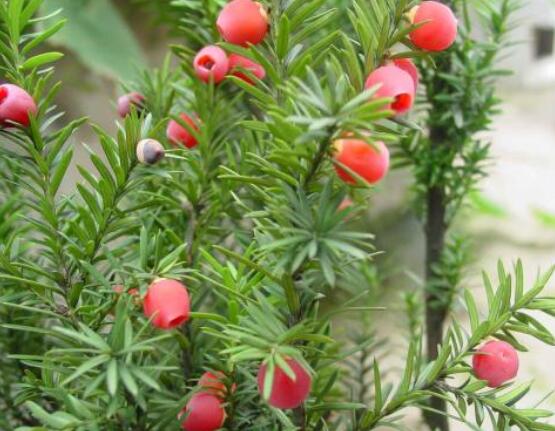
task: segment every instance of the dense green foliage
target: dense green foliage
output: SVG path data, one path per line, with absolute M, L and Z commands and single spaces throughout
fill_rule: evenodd
M 169 58 L 158 70 L 144 71 L 137 80 L 124 85 L 147 96 L 145 113 L 128 115 L 114 137 L 93 125 L 99 142 L 88 149 L 95 173 L 79 167 L 80 179 L 70 194 L 58 193 L 75 153 L 70 136 L 88 121 L 65 119 L 53 103 L 60 85 L 52 82 L 52 65 L 62 54 L 35 50 L 64 25 L 40 18 L 41 0 L 0 0 L 0 67 L 5 78 L 30 91 L 40 108 L 28 129 L 5 128 L 0 131 L 0 322 L 0 429 L 13 430 L 179 430 L 177 415 L 194 392 L 196 382 L 205 370 L 221 370 L 238 389 L 227 396 L 225 430 L 370 430 L 382 426 L 403 429 L 402 410 L 412 405 L 427 409 L 430 397 L 444 398 L 453 408 L 453 416 L 478 431 L 488 419 L 496 429 L 555 430 L 543 420 L 551 412 L 516 405 L 531 387 L 521 383 L 490 390 L 472 376 L 468 360 L 474 349 L 490 336 L 507 340 L 521 350 L 527 349 L 514 337 L 521 332 L 553 345 L 555 339 L 534 316 L 538 311 L 555 316 L 555 298 L 542 295 L 553 269 L 526 290 L 521 263 L 515 264 L 513 276 L 499 264 L 497 285 L 483 276 L 489 311 L 481 316 L 471 292 L 462 293 L 470 324 L 469 331 L 454 321 L 444 339 L 437 359 L 428 360 L 424 350 L 418 305 L 409 306 L 411 321 L 403 376 L 396 380 L 375 357 L 384 347 L 364 325 L 354 337 L 344 339 L 334 324 L 372 321 L 380 311 L 370 305 L 376 280 L 371 233 L 356 231 L 352 220 L 362 213 L 373 190 L 362 182 L 349 188 L 334 175 L 332 142 L 347 133 L 393 143 L 415 167 L 417 191 L 436 180 L 451 192 L 449 203 L 456 206 L 481 174 L 485 147 L 474 136 L 488 125 L 496 103 L 492 86 L 495 51 L 474 42 L 466 28 L 452 51 L 436 58 L 415 50 L 407 38 L 411 26 L 404 16 L 416 2 L 405 0 L 356 0 L 346 7 L 345 2 L 320 0 L 268 1 L 272 30 L 264 43 L 249 50 L 222 43 L 228 51 L 250 56 L 266 68 L 267 78 L 252 85 L 231 76 L 218 86 L 199 82 L 192 71 L 192 57 L 200 46 L 218 41 L 214 22 L 221 0 L 146 2 L 186 43 L 171 47 L 178 64 L 174 69 Z M 452 85 L 460 90 L 460 99 L 443 102 L 460 107 L 460 116 L 447 109 L 408 120 L 392 119 L 385 99 L 370 99 L 376 89 L 363 91 L 365 77 L 378 65 L 395 56 L 422 57 L 425 90 L 430 98 L 438 86 Z M 151 327 L 137 298 L 113 291 L 114 284 L 145 291 L 158 276 L 185 281 L 192 296 L 191 320 L 179 329 L 164 332 Z M 258 392 L 255 376 L 261 363 L 286 369 L 284 358 L 297 358 L 314 376 L 309 401 L 291 412 L 269 407 Z M 166 146 L 165 127 L 170 118 L 180 121 L 179 112 L 195 113 L 201 122 L 194 151 Z M 428 130 L 440 121 L 464 144 L 438 159 L 429 158 L 427 141 L 418 125 L 421 120 Z M 158 139 L 168 148 L 166 159 L 154 167 L 139 164 L 134 150 L 139 139 L 148 137 Z M 502 42 L 505 1 L 496 1 L 482 12 L 493 27 L 493 46 Z M 430 79 L 435 62 L 452 61 L 454 70 L 440 82 Z M 453 168 L 453 160 L 462 155 L 470 161 L 462 171 Z M 445 262 L 460 262 L 455 242 Z M 355 206 L 338 210 L 347 194 L 355 200 Z M 466 414 L 474 408 L 476 419 Z

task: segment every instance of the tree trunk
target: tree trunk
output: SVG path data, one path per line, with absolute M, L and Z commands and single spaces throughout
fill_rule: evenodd
M 446 303 L 442 297 L 445 293 L 438 291 L 435 282 L 434 266 L 440 262 L 445 242 L 446 227 L 445 222 L 445 205 L 443 195 L 443 189 L 439 187 L 433 187 L 428 190 L 427 201 L 426 240 L 426 311 L 427 356 L 430 361 L 438 357 L 438 345 L 442 342 L 444 325 L 448 312 Z M 432 431 L 436 430 L 449 431 L 448 418 L 441 414 L 425 410 L 424 416 L 427 423 Z M 445 400 L 437 398 L 432 398 L 429 404 L 430 408 L 446 413 L 447 407 Z

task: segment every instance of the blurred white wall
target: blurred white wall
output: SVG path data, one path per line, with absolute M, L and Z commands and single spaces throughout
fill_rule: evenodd
M 513 21 L 514 27 L 510 38 L 517 44 L 504 54 L 506 54 L 501 62 L 502 66 L 514 71 L 514 75 L 504 80 L 504 85 L 511 87 L 518 87 L 539 88 L 547 86 L 555 86 L 555 0 L 524 0 L 524 4 Z M 544 51 L 541 55 L 539 51 Z

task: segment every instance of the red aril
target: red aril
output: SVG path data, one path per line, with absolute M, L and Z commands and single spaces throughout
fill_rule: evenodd
M 363 140 L 357 139 L 340 139 L 334 142 L 334 146 L 336 150 L 335 160 L 356 174 L 370 184 L 374 184 L 380 181 L 387 174 L 389 167 L 389 152 L 384 143 L 380 141 L 374 142 L 374 147 Z M 344 182 L 351 184 L 355 184 L 356 180 L 349 172 L 337 164 L 335 167 L 338 175 Z
M 413 107 L 415 92 L 415 84 L 410 74 L 394 65 L 387 65 L 378 68 L 371 73 L 366 80 L 365 87 L 367 89 L 378 87 L 374 97 L 377 98 L 389 98 L 393 99 L 392 103 L 387 107 L 399 115 L 407 112 Z
M 428 51 L 442 51 L 450 47 L 454 42 L 457 36 L 458 29 L 457 28 L 458 24 L 457 19 L 451 9 L 447 6 L 436 1 L 424 1 L 411 12 L 413 24 L 423 23 L 420 27 L 414 30 L 410 34 L 410 38 L 414 45 L 421 49 Z
M 274 377 L 268 402 L 271 406 L 282 409 L 290 409 L 295 408 L 302 404 L 307 398 L 310 392 L 312 379 L 308 372 L 294 359 L 289 358 L 285 360 L 295 375 L 296 379 L 291 379 L 282 369 L 277 366 L 274 371 Z M 267 367 L 264 363 L 260 368 L 257 376 L 259 392 L 262 396 L 264 392 L 264 382 L 267 370 Z
M 181 283 L 175 280 L 165 279 L 160 279 L 153 282 L 148 288 L 143 305 L 144 313 L 147 318 L 152 318 L 152 324 L 156 327 L 162 329 L 172 329 L 179 326 L 188 320 L 190 311 L 190 301 L 188 292 L 185 286 Z

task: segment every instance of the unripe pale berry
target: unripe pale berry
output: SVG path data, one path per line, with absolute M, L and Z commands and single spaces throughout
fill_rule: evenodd
M 457 19 L 451 9 L 447 6 L 436 1 L 424 1 L 411 12 L 413 16 L 412 21 L 415 24 L 423 23 L 420 27 L 414 30 L 410 34 L 410 38 L 414 45 L 421 49 L 428 51 L 442 51 L 450 47 L 454 42 L 457 36 Z
M 274 371 L 274 376 L 271 393 L 268 402 L 271 406 L 282 409 L 290 409 L 295 408 L 302 404 L 307 398 L 310 392 L 312 380 L 309 374 L 302 365 L 292 358 L 289 358 L 285 360 L 296 376 L 295 380 L 291 379 L 282 369 L 277 366 Z M 264 393 L 264 384 L 267 368 L 266 364 L 262 364 L 259 370 L 257 378 L 259 391 L 261 395 Z
M 136 153 L 137 159 L 142 163 L 150 165 L 154 164 L 164 158 L 165 154 L 164 148 L 157 140 L 151 139 L 143 139 L 137 144 Z
M 244 46 L 251 44 L 255 45 L 261 42 L 266 36 L 268 29 L 268 17 L 265 9 L 260 3 L 250 0 L 231 0 L 221 11 L 217 20 L 217 27 L 219 32 L 225 41 L 234 44 Z
M 229 61 L 230 71 L 232 75 L 237 77 L 250 84 L 254 84 L 253 80 L 243 71 L 240 69 L 243 69 L 253 74 L 257 78 L 261 80 L 265 77 L 266 73 L 264 68 L 259 64 L 253 61 L 246 57 L 241 56 L 236 54 L 230 54 Z
M 130 114 L 132 106 L 139 112 L 144 109 L 144 105 L 145 97 L 141 94 L 137 92 L 132 92 L 121 96 L 118 99 L 117 105 L 119 117 L 124 118 Z
M 368 77 L 365 84 L 365 88 L 368 89 L 379 85 L 374 97 L 379 98 L 392 98 L 393 102 L 387 107 L 398 115 L 403 114 L 410 110 L 413 105 L 415 93 L 415 89 L 414 82 L 410 75 L 405 71 L 394 65 L 388 65 L 377 68 Z
M 185 128 L 175 120 L 170 120 L 167 127 L 166 133 L 167 137 L 171 144 L 175 146 L 182 145 L 188 148 L 194 148 L 198 143 L 197 139 Z M 185 113 L 180 114 L 180 118 L 194 130 L 198 131 L 199 127 L 196 121 Z
M 490 341 L 480 347 L 473 357 L 473 369 L 477 378 L 481 380 L 487 381 L 489 387 L 495 388 L 502 385 L 516 376 L 519 368 L 519 361 L 517 352 L 513 346 L 506 342 L 494 340 L 496 341 Z
M 37 106 L 31 95 L 21 88 L 12 84 L 4 84 L 0 86 L 0 124 L 3 126 L 8 126 L 12 123 L 16 123 L 25 126 L 29 126 L 29 115 L 31 114 L 35 115 L 37 112 Z
M 209 393 L 197 393 L 191 397 L 182 413 L 187 415 L 181 426 L 184 431 L 213 431 L 221 428 L 225 420 L 225 411 L 219 398 Z
M 147 318 L 153 317 L 152 324 L 156 327 L 162 329 L 172 329 L 179 326 L 188 320 L 190 311 L 190 301 L 188 292 L 185 286 L 181 283 L 177 281 L 168 279 L 160 279 L 153 282 L 149 287 L 145 296 L 143 305 L 144 313 Z
M 195 57 L 193 63 L 196 74 L 199 79 L 208 83 L 211 79 L 215 83 L 219 83 L 224 79 L 228 72 L 230 67 L 229 60 L 225 51 L 221 47 L 213 45 L 202 48 Z
M 226 377 L 224 373 L 220 371 L 213 372 L 205 372 L 199 380 L 198 385 L 203 388 L 203 392 L 212 394 L 221 398 L 225 396 L 227 392 L 227 388 L 224 382 Z M 231 388 L 232 393 L 236 390 L 236 384 L 234 383 Z
M 401 58 L 393 60 L 393 64 L 402 70 L 403 70 L 409 74 L 413 80 L 415 93 L 418 87 L 419 83 L 419 72 L 416 66 L 412 60 L 408 58 Z
M 361 139 L 340 139 L 334 142 L 334 146 L 336 151 L 335 160 L 348 168 L 369 183 L 372 184 L 379 182 L 388 172 L 390 159 L 389 152 L 384 143 L 380 141 L 374 142 L 375 148 Z M 355 184 L 357 180 L 348 172 L 337 165 L 335 166 L 338 176 L 345 182 L 351 184 Z

